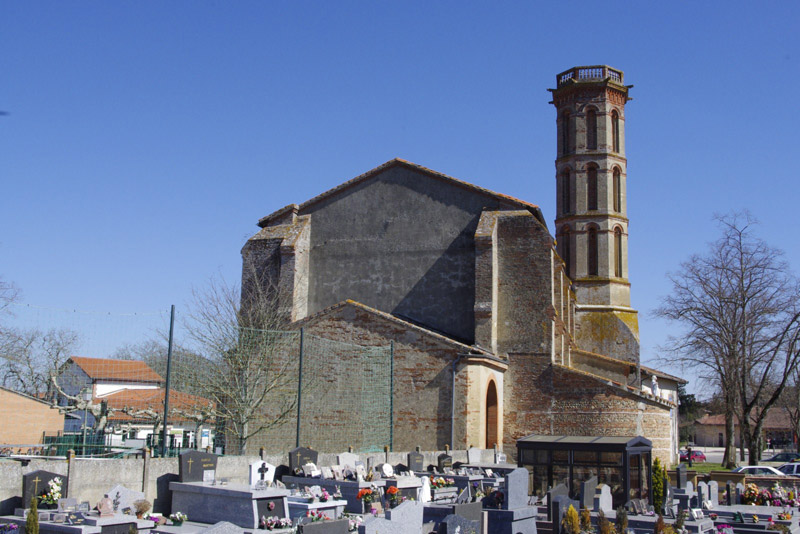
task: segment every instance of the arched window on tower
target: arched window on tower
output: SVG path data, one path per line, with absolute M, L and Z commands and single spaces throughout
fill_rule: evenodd
M 620 143 L 619 116 L 618 112 L 614 110 L 611 115 L 612 144 L 612 152 L 619 153 L 620 149 Z
M 561 202 L 562 214 L 567 214 L 571 213 L 571 196 L 570 175 L 569 170 L 565 170 L 561 175 Z
M 566 155 L 571 153 L 571 134 L 570 130 L 571 126 L 570 114 L 567 110 L 562 114 L 561 123 L 561 135 L 562 155 Z
M 593 150 L 597 149 L 597 114 L 594 109 L 590 109 L 586 114 L 587 136 L 587 150 Z
M 613 210 L 618 213 L 621 212 L 621 177 L 619 168 L 614 168 L 613 175 Z
M 569 226 L 563 226 L 561 233 L 561 238 L 560 242 L 561 246 L 561 256 L 565 264 L 565 269 L 567 277 L 571 277 L 571 236 Z
M 598 210 L 598 190 L 597 167 L 591 164 L 587 169 L 587 210 Z
M 622 231 L 620 227 L 616 227 L 614 230 L 614 276 L 621 278 L 622 276 Z
M 588 229 L 587 237 L 588 241 L 587 252 L 587 274 L 590 276 L 598 276 L 598 241 L 597 228 L 593 226 Z

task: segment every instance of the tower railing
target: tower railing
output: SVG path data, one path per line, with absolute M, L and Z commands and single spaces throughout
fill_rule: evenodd
M 620 84 L 623 84 L 623 72 L 605 65 L 597 65 L 593 66 L 584 66 L 574 67 L 557 75 L 557 87 L 560 87 L 572 81 L 589 81 L 610 79 L 610 80 Z

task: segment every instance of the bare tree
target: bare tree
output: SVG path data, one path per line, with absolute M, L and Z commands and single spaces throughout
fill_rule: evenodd
M 2 377 L 3 385 L 35 397 L 53 399 L 50 376 L 58 372 L 59 368 L 66 362 L 78 341 L 78 333 L 64 329 L 46 331 L 7 329 L 4 334 L 4 355 L 6 359 L 3 366 Z
M 196 382 L 201 389 L 201 395 L 213 402 L 215 422 L 224 427 L 225 433 L 235 439 L 238 453 L 245 454 L 249 438 L 282 423 L 296 408 L 296 394 L 280 394 L 296 386 L 295 358 L 299 334 L 279 330 L 287 324 L 278 291 L 266 283 L 248 283 L 246 290 L 242 291 L 221 281 L 211 280 L 206 290 L 195 292 L 192 312 L 186 323 L 186 329 L 191 339 L 196 343 L 197 351 L 208 363 L 197 370 Z
M 669 275 L 673 285 L 672 294 L 664 299 L 655 314 L 679 323 L 686 328 L 680 337 L 670 337 L 666 348 L 673 361 L 697 371 L 699 377 L 717 386 L 725 399 L 726 445 L 724 462 L 728 468 L 735 465 L 734 419 L 738 418 L 744 440 L 749 450 L 751 464 L 760 458 L 759 438 L 768 409 L 774 405 L 786 384 L 787 377 L 797 368 L 800 357 L 798 350 L 798 314 L 793 303 L 797 303 L 798 287 L 779 251 L 752 235 L 752 226 L 756 223 L 747 212 L 717 218 L 722 230 L 722 237 L 710 245 L 707 255 L 694 255 L 682 264 L 679 273 Z
M 792 374 L 790 383 L 784 390 L 779 400 L 780 407 L 787 413 L 792 426 L 792 433 L 795 438 L 800 438 L 800 365 Z M 796 445 L 798 452 L 800 452 L 800 439 Z

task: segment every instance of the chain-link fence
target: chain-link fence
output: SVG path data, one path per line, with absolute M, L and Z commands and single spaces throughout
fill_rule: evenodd
M 175 323 L 171 357 L 168 361 L 170 318 L 169 311 L 146 314 L 91 313 L 14 305 L 11 316 L 0 318 L 0 382 L 6 394 L 18 394 L 32 404 L 26 437 L 0 437 L 0 449 L 14 450 L 14 441 L 38 452 L 64 449 L 66 443 L 74 444 L 77 451 L 106 456 L 149 446 L 161 447 L 166 399 L 168 403 L 166 455 L 184 448 L 207 448 L 228 453 L 255 452 L 262 446 L 270 452 L 285 452 L 299 444 L 322 451 L 339 452 L 350 446 L 359 451 L 377 451 L 392 443 L 392 377 L 393 351 L 391 346 L 373 347 L 324 338 L 299 330 L 267 330 L 245 329 L 223 322 L 206 326 L 206 331 L 189 335 L 180 316 Z M 47 402 L 60 405 L 64 414 L 63 429 L 36 410 Z

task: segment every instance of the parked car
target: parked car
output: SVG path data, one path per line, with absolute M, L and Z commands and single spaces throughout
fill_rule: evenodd
M 770 458 L 764 459 L 763 462 L 769 462 L 782 463 L 780 464 L 797 461 L 800 457 L 800 453 L 792 452 L 783 452 L 775 455 Z
M 783 477 L 787 475 L 773 467 L 760 465 L 758 466 L 743 466 L 733 469 L 732 472 L 745 473 L 746 475 L 761 476 L 770 476 Z
M 702 463 L 706 462 L 706 458 L 705 454 L 701 451 L 696 450 L 692 450 L 691 454 L 692 462 Z M 689 454 L 687 450 L 680 451 L 680 462 L 688 462 L 689 458 Z
M 780 466 L 780 467 L 776 468 L 783 473 L 790 476 L 800 476 L 800 463 L 788 463 Z

